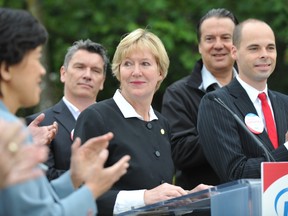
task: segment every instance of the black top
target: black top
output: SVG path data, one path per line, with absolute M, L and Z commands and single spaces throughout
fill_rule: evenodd
M 245 178 L 261 178 L 261 163 L 268 160 L 263 148 L 267 149 L 276 161 L 288 161 L 288 151 L 284 145 L 285 139 L 285 134 L 288 130 L 288 115 L 287 111 L 288 103 L 288 96 L 268 89 L 268 93 L 274 113 L 274 117 L 277 129 L 279 147 L 274 149 L 265 129 L 261 134 L 254 134 L 257 139 L 262 143 L 262 148 L 257 144 L 253 138 L 236 120 L 231 113 L 213 100 L 215 98 L 220 98 L 240 119 L 244 123 L 245 116 L 250 113 L 258 114 L 252 102 L 247 93 L 235 77 L 232 82 L 226 86 L 222 88 L 207 94 L 202 99 L 199 107 L 198 122 L 199 136 L 203 150 L 207 159 L 216 171 L 223 183 L 234 180 Z
M 139 119 L 135 117 L 126 119 L 123 115 L 113 99 L 112 98 L 97 103 L 89 107 L 80 114 L 75 127 L 74 137 L 80 137 L 83 143 L 89 138 L 102 135 L 108 132 L 113 132 L 114 136 L 109 145 L 109 156 L 105 166 L 109 166 L 115 163 L 123 156 L 127 154 L 131 156 L 130 165 L 127 173 L 113 186 L 111 190 L 106 193 L 97 200 L 99 215 L 112 215 L 117 194 L 121 190 L 130 190 L 151 189 L 165 182 L 172 183 L 174 168 L 171 156 L 170 138 L 169 140 L 170 130 L 167 120 L 163 118 L 161 114 L 156 111 L 154 111 L 158 119 L 148 122 Z
M 189 190 L 201 183 L 212 185 L 216 185 L 220 183 L 219 178 L 206 159 L 202 149 L 197 128 L 198 114 L 199 105 L 202 98 L 206 93 L 198 88 L 202 82 L 201 69 L 202 71 L 203 63 L 200 59 L 196 64 L 191 75 L 185 77 L 175 82 L 167 88 L 163 96 L 162 113 L 169 121 L 171 128 L 171 135 L 172 155 L 175 166 L 178 171 L 176 177 L 176 184 L 188 190 Z

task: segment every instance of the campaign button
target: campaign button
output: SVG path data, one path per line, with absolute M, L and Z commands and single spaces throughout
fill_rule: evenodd
M 259 134 L 263 132 L 264 128 L 264 125 L 260 117 L 253 113 L 248 113 L 245 117 L 245 119 L 244 120 L 246 125 L 249 130 L 255 134 Z

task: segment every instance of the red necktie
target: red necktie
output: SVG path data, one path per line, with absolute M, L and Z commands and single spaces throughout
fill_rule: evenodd
M 276 127 L 272 114 L 270 106 L 269 106 L 267 98 L 265 93 L 263 92 L 258 95 L 258 97 L 261 101 L 262 109 L 264 116 L 267 130 L 268 134 L 269 137 L 275 149 L 278 147 L 278 139 Z

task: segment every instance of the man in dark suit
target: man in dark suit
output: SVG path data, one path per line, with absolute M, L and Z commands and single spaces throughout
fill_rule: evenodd
M 261 162 L 268 161 L 288 161 L 288 143 L 285 143 L 285 134 L 288 129 L 288 114 L 287 110 L 288 102 L 288 96 L 268 89 L 267 84 L 268 79 L 275 69 L 277 54 L 273 30 L 263 21 L 253 19 L 249 19 L 236 26 L 233 35 L 232 57 L 236 60 L 239 74 L 229 85 L 204 96 L 199 106 L 198 127 L 200 141 L 207 159 L 220 178 L 221 182 L 225 182 L 243 178 L 261 178 Z M 238 116 L 252 133 L 248 133 L 225 108 L 216 101 L 218 98 Z M 264 92 L 268 100 L 268 104 L 266 108 L 261 107 L 266 103 L 260 100 L 259 94 Z M 266 113 L 267 107 L 270 111 L 270 118 L 269 123 Z M 256 143 L 252 136 L 255 136 L 260 142 L 260 146 Z M 271 128 L 274 126 L 274 135 Z
M 171 126 L 172 136 L 171 140 L 172 146 L 172 154 L 174 163 L 177 169 L 176 178 L 176 184 L 188 190 L 196 186 L 201 183 L 216 185 L 220 183 L 217 175 L 213 170 L 204 155 L 199 142 L 199 137 L 197 127 L 197 121 L 198 109 L 201 99 L 207 92 L 228 84 L 237 73 L 235 68 L 233 68 L 234 62 L 231 56 L 232 38 L 233 31 L 235 26 L 238 22 L 234 15 L 229 11 L 222 8 L 209 10 L 200 20 L 197 26 L 197 32 L 199 52 L 201 55 L 201 59 L 195 65 L 191 75 L 185 77 L 175 82 L 166 89 L 163 99 L 162 109 L 162 113 L 169 121 Z
M 50 169 L 47 172 L 47 176 L 49 180 L 55 179 L 69 169 L 70 164 L 71 150 L 73 131 L 77 119 L 81 111 L 96 102 L 96 99 L 99 91 L 103 89 L 106 75 L 106 71 L 109 61 L 103 46 L 88 39 L 84 41 L 80 40 L 75 42 L 68 50 L 63 65 L 60 69 L 60 78 L 62 83 L 64 83 L 64 96 L 57 104 L 41 112 L 45 114 L 45 118 L 41 124 L 42 125 L 49 125 L 55 121 L 58 123 L 58 133 L 52 141 L 50 145 L 50 152 L 48 160 L 46 163 Z M 39 115 L 39 113 L 26 117 L 27 123 L 29 123 Z

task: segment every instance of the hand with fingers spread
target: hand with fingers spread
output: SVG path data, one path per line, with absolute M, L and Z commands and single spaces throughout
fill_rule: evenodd
M 53 124 L 46 126 L 40 126 L 40 124 L 45 118 L 45 114 L 43 113 L 39 115 L 28 125 L 28 129 L 29 129 L 35 143 L 42 145 L 49 144 L 53 140 L 57 133 L 58 129 L 58 124 L 57 122 L 53 122 Z
M 109 189 L 120 177 L 126 173 L 129 166 L 128 162 L 131 158 L 128 156 L 124 156 L 117 162 L 112 166 L 104 169 L 104 165 L 108 157 L 108 151 L 107 149 L 109 142 L 113 137 L 113 133 L 108 133 L 98 137 L 92 138 L 88 140 L 81 146 L 81 142 L 79 138 L 76 138 L 72 146 L 72 153 L 70 169 L 71 171 L 71 178 L 75 188 L 77 188 L 84 183 L 92 192 L 95 198 L 99 197 L 101 195 Z
M 35 144 L 29 145 L 25 145 L 23 144 L 27 138 L 28 134 L 23 131 L 23 126 L 19 122 L 15 123 L 5 122 L 1 120 L 0 123 L 0 181 L 0 188 L 2 188 L 41 176 L 43 174 L 42 170 L 36 167 L 36 165 L 46 160 L 48 155 L 48 148 L 45 146 L 40 146 Z
M 101 195 L 112 187 L 112 185 L 116 182 L 126 173 L 129 166 L 129 164 L 130 156 L 127 155 L 122 157 L 120 160 L 110 167 L 104 168 L 103 168 L 109 154 L 107 149 L 103 149 L 100 153 L 97 159 L 93 165 L 91 167 L 91 171 L 87 177 L 86 182 L 87 187 L 91 189 L 93 193 L 95 198 L 99 197 Z

